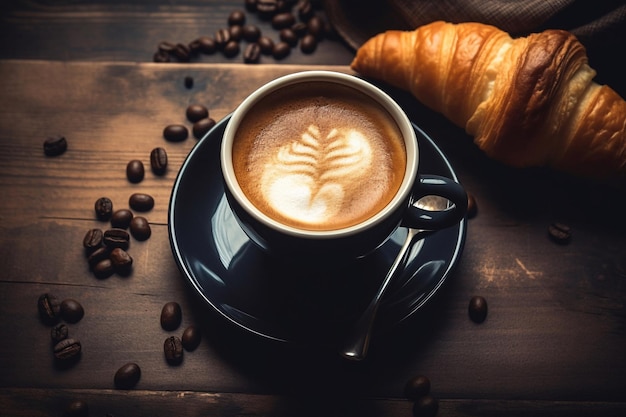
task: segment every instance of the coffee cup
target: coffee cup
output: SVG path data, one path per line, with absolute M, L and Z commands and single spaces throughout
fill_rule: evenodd
M 284 76 L 269 82 L 250 94 L 233 112 L 223 135 L 220 152 L 221 165 L 227 200 L 238 222 L 249 238 L 265 251 L 274 255 L 313 259 L 320 254 L 327 259 L 352 259 L 369 254 L 385 242 L 399 226 L 434 231 L 457 224 L 465 215 L 467 208 L 467 196 L 462 186 L 451 179 L 419 172 L 420 153 L 415 130 L 405 113 L 389 95 L 369 82 L 353 75 L 330 71 L 305 71 Z M 444 210 L 432 211 L 418 207 L 415 203 L 424 196 L 438 196 L 449 200 Z

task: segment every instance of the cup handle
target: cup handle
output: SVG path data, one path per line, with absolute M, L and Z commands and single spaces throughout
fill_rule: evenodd
M 445 177 L 434 175 L 419 175 L 416 184 L 414 188 L 410 206 L 404 216 L 401 225 L 406 227 L 431 231 L 442 229 L 455 225 L 465 217 L 467 211 L 468 201 L 467 195 L 463 187 L 458 183 L 451 179 Z M 431 211 L 420 208 L 414 205 L 420 198 L 431 195 L 442 197 L 450 201 L 453 205 L 444 210 Z

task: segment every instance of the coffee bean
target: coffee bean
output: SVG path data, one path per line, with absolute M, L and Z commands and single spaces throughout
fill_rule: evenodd
M 149 223 L 146 218 L 139 216 L 135 216 L 132 220 L 130 224 L 130 231 L 132 235 L 136 240 L 140 241 L 144 241 L 148 239 L 151 235 L 151 228 Z
M 317 47 L 317 40 L 314 36 L 310 34 L 306 34 L 302 39 L 300 44 L 300 48 L 302 52 L 306 54 L 310 54 L 314 52 Z
M 214 38 L 217 48 L 217 49 L 222 50 L 231 39 L 230 35 L 230 31 L 227 29 L 222 28 L 215 32 Z
M 315 12 L 313 7 L 310 1 L 308 0 L 301 0 L 297 6 L 296 10 L 299 18 L 301 21 L 306 22 L 312 17 L 314 16 Z
M 237 25 L 242 25 L 244 24 L 246 20 L 246 16 L 244 11 L 238 9 L 231 12 L 228 17 L 228 23 L 230 26 Z
M 83 246 L 88 254 L 90 254 L 94 251 L 102 246 L 103 240 L 103 233 L 101 229 L 95 228 L 87 231 L 84 237 L 83 242 Z
M 413 417 L 436 417 L 438 410 L 438 401 L 430 395 L 426 395 L 417 399 L 414 403 L 413 408 Z
M 551 224 L 548 228 L 548 234 L 551 239 L 555 242 L 561 244 L 567 244 L 571 239 L 572 234 L 571 229 L 567 224 L 556 222 Z
M 199 50 L 201 53 L 208 54 L 208 55 L 213 54 L 217 50 L 217 46 L 214 39 L 212 37 L 208 36 L 204 36 L 197 39 L 199 46 Z
M 61 323 L 54 326 L 51 330 L 51 338 L 52 340 L 55 344 L 67 338 L 69 333 L 69 330 L 66 324 Z
M 315 37 L 318 41 L 322 39 L 324 35 L 325 30 L 325 26 L 323 20 L 318 16 L 313 16 L 307 21 L 308 28 L 308 32 Z
M 188 351 L 192 351 L 196 349 L 199 345 L 201 341 L 201 333 L 199 328 L 193 325 L 187 327 L 184 331 L 182 335 L 181 341 L 184 349 Z
M 152 171 L 156 175 L 164 175 L 167 169 L 168 162 L 168 158 L 167 153 L 165 149 L 161 147 L 157 147 L 152 150 L 150 154 L 150 163 Z
M 257 0 L 256 10 L 260 18 L 266 20 L 270 19 L 274 15 L 278 12 L 278 0 Z
M 171 62 L 170 55 L 167 53 L 160 51 L 158 51 L 153 54 L 153 62 L 158 63 L 166 63 Z
M 294 23 L 291 27 L 291 29 L 298 37 L 302 37 L 307 34 L 308 30 L 308 25 L 304 22 L 296 22 L 298 23 Z
M 82 348 L 81 344 L 78 340 L 71 338 L 66 339 L 62 340 L 55 345 L 53 349 L 53 353 L 56 359 L 63 360 L 68 360 L 76 358 L 81 352 Z
M 171 142 L 179 142 L 183 141 L 187 138 L 189 133 L 186 126 L 178 124 L 173 124 L 165 127 L 163 131 L 163 135 L 165 139 Z
M 215 126 L 216 122 L 213 118 L 207 118 L 199 121 L 194 124 L 192 128 L 193 134 L 196 139 L 200 139 L 203 137 Z
M 183 62 L 187 62 L 190 61 L 191 57 L 191 51 L 188 45 L 183 44 L 179 42 L 171 52 L 172 55 L 176 57 L 179 61 Z
M 187 89 L 191 89 L 193 87 L 194 81 L 193 77 L 189 76 L 185 76 L 184 79 L 184 85 Z
M 81 400 L 74 400 L 67 406 L 64 412 L 63 417 L 87 417 L 89 414 L 89 410 L 88 406 L 86 402 Z
M 256 10 L 257 0 L 245 0 L 244 2 L 246 10 L 250 11 L 251 12 L 256 12 Z
M 113 203 L 108 197 L 102 197 L 95 201 L 94 207 L 96 215 L 99 220 L 105 221 L 109 220 L 113 212 Z
M 111 217 L 111 225 L 113 228 L 126 229 L 128 228 L 133 217 L 132 211 L 125 209 L 120 209 L 115 211 Z
M 282 59 L 286 57 L 291 53 L 291 49 L 290 45 L 283 41 L 282 41 L 275 44 L 273 50 L 272 54 L 274 58 L 278 60 Z
M 243 39 L 249 42 L 254 42 L 258 40 L 260 38 L 261 34 L 260 28 L 256 26 L 251 24 L 247 24 L 242 27 L 242 33 Z
M 114 383 L 116 388 L 125 390 L 133 388 L 139 382 L 141 375 L 141 370 L 138 364 L 130 362 L 124 365 L 117 370 L 114 376 Z
M 237 55 L 240 51 L 240 47 L 238 42 L 234 40 L 229 40 L 223 49 L 223 52 L 226 57 L 233 57 Z
M 234 25 L 229 28 L 230 36 L 231 41 L 239 42 L 242 40 L 243 36 L 243 30 L 242 26 L 238 25 Z
M 38 309 L 41 319 L 47 324 L 54 324 L 58 321 L 60 314 L 60 303 L 57 297 L 50 293 L 43 293 L 38 299 Z
M 258 63 L 260 59 L 261 53 L 261 49 L 258 43 L 251 43 L 247 45 L 243 55 L 243 59 L 245 63 Z
M 158 50 L 165 53 L 169 53 L 173 52 L 176 47 L 176 44 L 171 42 L 165 41 L 163 41 L 158 44 Z
M 186 116 L 189 121 L 193 123 L 205 118 L 209 116 L 208 110 L 205 106 L 198 104 L 192 104 L 187 107 L 186 112 Z
M 103 246 L 93 251 L 88 257 L 88 263 L 92 268 L 98 263 L 103 260 L 108 258 L 110 253 L 111 249 L 105 246 Z
M 127 249 L 129 245 L 130 239 L 130 235 L 126 230 L 119 228 L 112 228 L 104 231 L 103 237 L 103 241 L 106 246 L 111 249 L 118 248 Z
M 121 248 L 116 248 L 111 251 L 110 257 L 114 270 L 119 274 L 123 276 L 130 274 L 132 268 L 133 260 L 131 256 L 127 252 Z
M 138 183 L 142 181 L 144 177 L 145 170 L 142 161 L 138 160 L 132 160 L 127 163 L 126 171 L 127 179 L 132 183 Z
M 259 37 L 257 42 L 260 48 L 261 52 L 262 53 L 266 55 L 272 55 L 274 50 L 274 41 L 270 38 L 266 36 L 263 36 Z
M 50 156 L 57 156 L 63 154 L 67 149 L 67 141 L 65 137 L 61 136 L 52 136 L 45 139 L 43 146 L 45 155 Z
M 272 27 L 277 30 L 291 27 L 296 21 L 295 17 L 292 13 L 288 12 L 280 13 L 273 16 L 271 22 Z
M 93 265 L 92 270 L 95 276 L 100 279 L 104 279 L 110 277 L 115 271 L 112 261 L 108 257 L 99 261 Z
M 200 53 L 201 45 L 200 41 L 199 39 L 195 39 L 189 43 L 188 46 L 192 54 L 197 54 L 199 51 Z
M 71 323 L 76 323 L 82 319 L 84 315 L 84 308 L 79 302 L 74 299 L 66 299 L 61 302 L 60 309 L 61 316 L 66 322 Z
M 165 357 L 168 363 L 174 365 L 181 364 L 183 357 L 183 350 L 182 343 L 180 338 L 176 336 L 171 336 L 166 338 L 164 344 L 164 351 Z
M 180 305 L 176 302 L 167 302 L 162 308 L 160 319 L 161 326 L 165 330 L 171 331 L 176 329 L 180 326 L 182 319 L 182 311 Z
M 418 375 L 410 379 L 405 385 L 404 394 L 407 399 L 413 400 L 417 400 L 418 398 L 429 394 L 431 385 L 430 381 L 427 377 L 422 375 Z
M 133 193 L 129 198 L 129 206 L 134 210 L 141 212 L 146 212 L 151 210 L 154 206 L 154 198 L 148 194 L 140 193 Z
M 468 312 L 470 317 L 473 322 L 479 323 L 483 322 L 486 318 L 488 310 L 487 302 L 485 298 L 481 296 L 473 296 L 470 300 L 468 308 Z
M 279 37 L 282 41 L 286 43 L 291 47 L 292 47 L 296 46 L 298 41 L 298 37 L 295 32 L 291 29 L 290 28 L 286 28 L 279 31 Z
M 469 193 L 467 193 L 468 198 L 467 219 L 472 218 L 476 216 L 478 210 L 476 200 L 473 194 Z

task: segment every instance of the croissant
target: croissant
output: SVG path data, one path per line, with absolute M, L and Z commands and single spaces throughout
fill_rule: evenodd
M 474 137 L 475 144 L 492 158 L 515 167 L 546 166 L 575 175 L 598 178 L 622 178 L 626 172 L 626 103 L 612 88 L 593 82 L 596 72 L 589 66 L 585 48 L 571 33 L 560 30 L 549 30 L 514 39 L 494 26 L 477 23 L 454 24 L 438 21 L 410 31 L 388 31 L 372 37 L 358 49 L 350 68 L 363 76 L 379 80 L 408 91 L 425 105 L 440 113 Z

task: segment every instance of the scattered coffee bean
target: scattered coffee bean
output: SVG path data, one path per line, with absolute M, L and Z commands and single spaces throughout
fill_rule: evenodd
M 263 36 L 259 37 L 257 42 L 260 48 L 261 52 L 262 53 L 266 55 L 272 55 L 274 50 L 274 41 L 270 38 L 266 36 Z
M 129 201 L 129 205 L 132 209 L 137 211 L 142 212 L 150 211 L 154 206 L 154 198 L 148 194 L 140 193 L 135 193 L 130 196 Z
M 119 274 L 123 276 L 129 275 L 132 269 L 133 260 L 131 256 L 126 251 L 121 248 L 116 248 L 111 251 L 110 258 L 112 264 L 115 271 Z
M 273 57 L 278 60 L 286 58 L 291 52 L 291 48 L 289 44 L 283 41 L 277 42 L 274 46 L 272 53 Z
M 298 16 L 301 21 L 306 22 L 312 17 L 314 16 L 315 12 L 313 7 L 310 1 L 306 0 L 304 0 L 299 2 L 296 9 Z
M 152 150 L 150 154 L 150 163 L 152 171 L 156 175 L 164 175 L 167 169 L 168 162 L 168 158 L 167 153 L 165 149 L 161 147 L 157 147 Z
M 257 0 L 256 7 L 256 11 L 261 19 L 267 20 L 270 19 L 278 12 L 279 8 L 278 0 Z
M 104 231 L 103 237 L 103 241 L 106 246 L 111 249 L 118 248 L 127 249 L 129 245 L 130 241 L 130 236 L 128 232 L 124 229 L 118 228 L 112 228 Z
M 473 194 L 469 193 L 467 193 L 468 199 L 467 218 L 474 218 L 476 215 L 478 210 L 476 200 Z
M 214 39 L 218 50 L 223 50 L 224 48 L 231 39 L 230 35 L 230 31 L 227 29 L 222 28 L 215 32 Z
M 196 349 L 199 345 L 201 341 L 201 334 L 200 329 L 193 325 L 189 325 L 184 331 L 182 335 L 181 341 L 183 346 L 186 351 L 192 351 Z
M 308 25 L 304 22 L 296 22 L 298 23 L 294 23 L 291 27 L 291 29 L 298 37 L 302 37 L 307 34 L 308 30 Z
M 182 43 L 178 43 L 175 47 L 171 52 L 171 54 L 177 58 L 180 62 L 186 62 L 190 61 L 191 57 L 191 51 L 188 45 L 186 45 Z
M 233 11 L 232 11 L 228 17 L 228 23 L 230 26 L 237 25 L 242 25 L 244 24 L 246 20 L 246 16 L 244 11 L 238 9 Z
M 567 225 L 563 223 L 556 222 L 551 224 L 548 228 L 548 234 L 551 239 L 555 242 L 560 244 L 564 244 L 568 243 L 571 239 L 571 228 Z
M 144 241 L 151 237 L 151 228 L 149 223 L 146 218 L 141 216 L 137 216 L 132 219 L 130 226 L 130 232 L 135 239 L 139 241 Z
M 229 28 L 231 42 L 234 41 L 237 43 L 241 41 L 243 37 L 243 30 L 242 26 L 238 25 L 234 25 Z
M 164 330 L 171 331 L 176 329 L 180 326 L 182 319 L 182 311 L 180 305 L 176 302 L 167 302 L 162 308 L 160 320 L 161 325 Z
M 100 279 L 104 279 L 110 277 L 115 271 L 112 261 L 108 257 L 99 261 L 93 265 L 92 270 L 95 276 Z
M 60 303 L 57 297 L 50 293 L 43 293 L 38 299 L 38 310 L 41 318 L 45 323 L 50 324 L 55 324 L 58 320 L 60 316 Z
M 168 363 L 174 365 L 181 363 L 183 356 L 183 348 L 182 343 L 180 338 L 176 336 L 171 336 L 165 339 L 164 346 L 164 351 L 165 357 Z
M 85 401 L 79 400 L 75 400 L 71 402 L 66 408 L 63 415 L 65 417 L 85 417 L 89 416 L 89 410 L 88 405 Z
M 105 221 L 109 220 L 113 212 L 113 203 L 109 198 L 105 197 L 100 197 L 95 203 L 94 207 L 96 215 L 99 220 Z
M 260 59 L 261 53 L 261 49 L 258 43 L 251 43 L 247 45 L 243 55 L 243 59 L 245 63 L 258 63 Z
M 468 312 L 470 317 L 473 322 L 479 323 L 483 322 L 486 318 L 488 310 L 487 302 L 485 298 L 481 296 L 473 296 L 470 300 L 468 308 Z
M 63 360 L 67 360 L 76 358 L 81 352 L 82 348 L 81 343 L 77 340 L 72 338 L 68 338 L 62 340 L 55 345 L 53 349 L 53 353 L 56 359 Z
M 114 212 L 111 218 L 111 225 L 113 228 L 126 229 L 128 228 L 132 219 L 134 215 L 131 210 L 125 209 L 119 209 Z
M 244 2 L 246 10 L 250 11 L 251 12 L 256 12 L 256 10 L 257 0 L 245 0 Z
M 170 55 L 167 53 L 160 51 L 158 51 L 153 54 L 153 62 L 158 63 L 166 63 L 171 62 Z
M 191 89 L 192 88 L 194 84 L 194 80 L 193 77 L 189 76 L 185 76 L 184 79 L 184 85 L 187 89 Z
M 55 325 L 51 330 L 51 338 L 52 340 L 55 344 L 67 338 L 69 334 L 69 330 L 66 324 L 62 323 Z
M 314 52 L 317 47 L 317 40 L 314 36 L 310 34 L 306 34 L 302 39 L 300 44 L 300 48 L 302 52 L 306 54 L 310 54 Z
M 235 40 L 231 40 L 227 42 L 223 49 L 223 52 L 225 56 L 230 58 L 235 56 L 240 52 L 240 48 L 239 44 L 240 43 Z
M 281 30 L 280 31 L 279 36 L 280 40 L 286 43 L 291 47 L 292 47 L 296 46 L 298 41 L 298 37 L 295 32 L 291 29 L 290 28 L 286 28 Z
M 203 137 L 215 126 L 216 122 L 213 118 L 207 118 L 199 121 L 194 124 L 192 128 L 193 134 L 196 139 L 200 139 Z
M 413 417 L 436 417 L 438 410 L 438 401 L 430 395 L 425 396 L 421 397 L 414 402 L 413 409 Z
M 165 139 L 171 142 L 179 142 L 183 141 L 187 138 L 189 133 L 186 126 L 178 124 L 173 124 L 165 127 L 163 133 Z
M 130 362 L 125 364 L 117 370 L 114 376 L 114 383 L 116 388 L 125 390 L 133 388 L 139 382 L 141 375 L 141 370 L 138 364 Z
M 271 22 L 272 27 L 277 30 L 288 28 L 292 26 L 296 21 L 295 17 L 292 13 L 288 12 L 280 13 L 273 16 Z
M 163 41 L 158 44 L 158 50 L 165 53 L 172 53 L 176 47 L 176 44 L 171 42 L 165 41 Z
M 198 104 L 192 104 L 187 107 L 186 112 L 186 116 L 189 121 L 193 123 L 205 118 L 209 116 L 208 110 L 205 106 Z
M 308 32 L 315 37 L 318 41 L 322 39 L 325 31 L 325 26 L 323 20 L 318 16 L 313 16 L 307 21 L 308 28 Z
M 406 398 L 412 400 L 416 400 L 421 397 L 429 394 L 431 385 L 430 381 L 427 377 L 422 375 L 418 375 L 410 379 L 406 384 L 404 389 L 404 393 Z
M 45 155 L 50 156 L 57 156 L 63 154 L 67 149 L 67 141 L 65 137 L 61 136 L 52 136 L 45 139 L 43 146 Z
M 60 307 L 60 312 L 61 316 L 66 322 L 71 323 L 76 323 L 82 319 L 84 315 L 84 308 L 79 302 L 74 299 L 66 299 L 61 302 Z
M 199 38 L 198 37 L 199 50 L 201 53 L 208 54 L 212 54 L 216 52 L 217 48 L 215 41 L 212 37 L 208 36 L 204 36 Z
M 105 246 L 102 246 L 90 253 L 88 257 L 88 263 L 92 268 L 98 263 L 103 260 L 108 258 L 110 253 L 111 249 Z
M 247 24 L 242 27 L 242 33 L 243 39 L 249 42 L 255 42 L 260 39 L 261 35 L 261 31 L 260 31 L 259 27 L 256 26 L 251 24 Z
M 199 51 L 200 53 L 201 45 L 200 41 L 199 39 L 195 39 L 189 43 L 188 46 L 192 54 L 196 55 Z
M 84 237 L 83 242 L 83 246 L 88 254 L 92 253 L 97 249 L 101 247 L 103 242 L 103 230 L 96 228 L 88 230 Z
M 126 171 L 127 179 L 132 183 L 138 183 L 142 181 L 144 177 L 145 170 L 142 161 L 138 160 L 132 160 L 127 163 Z

